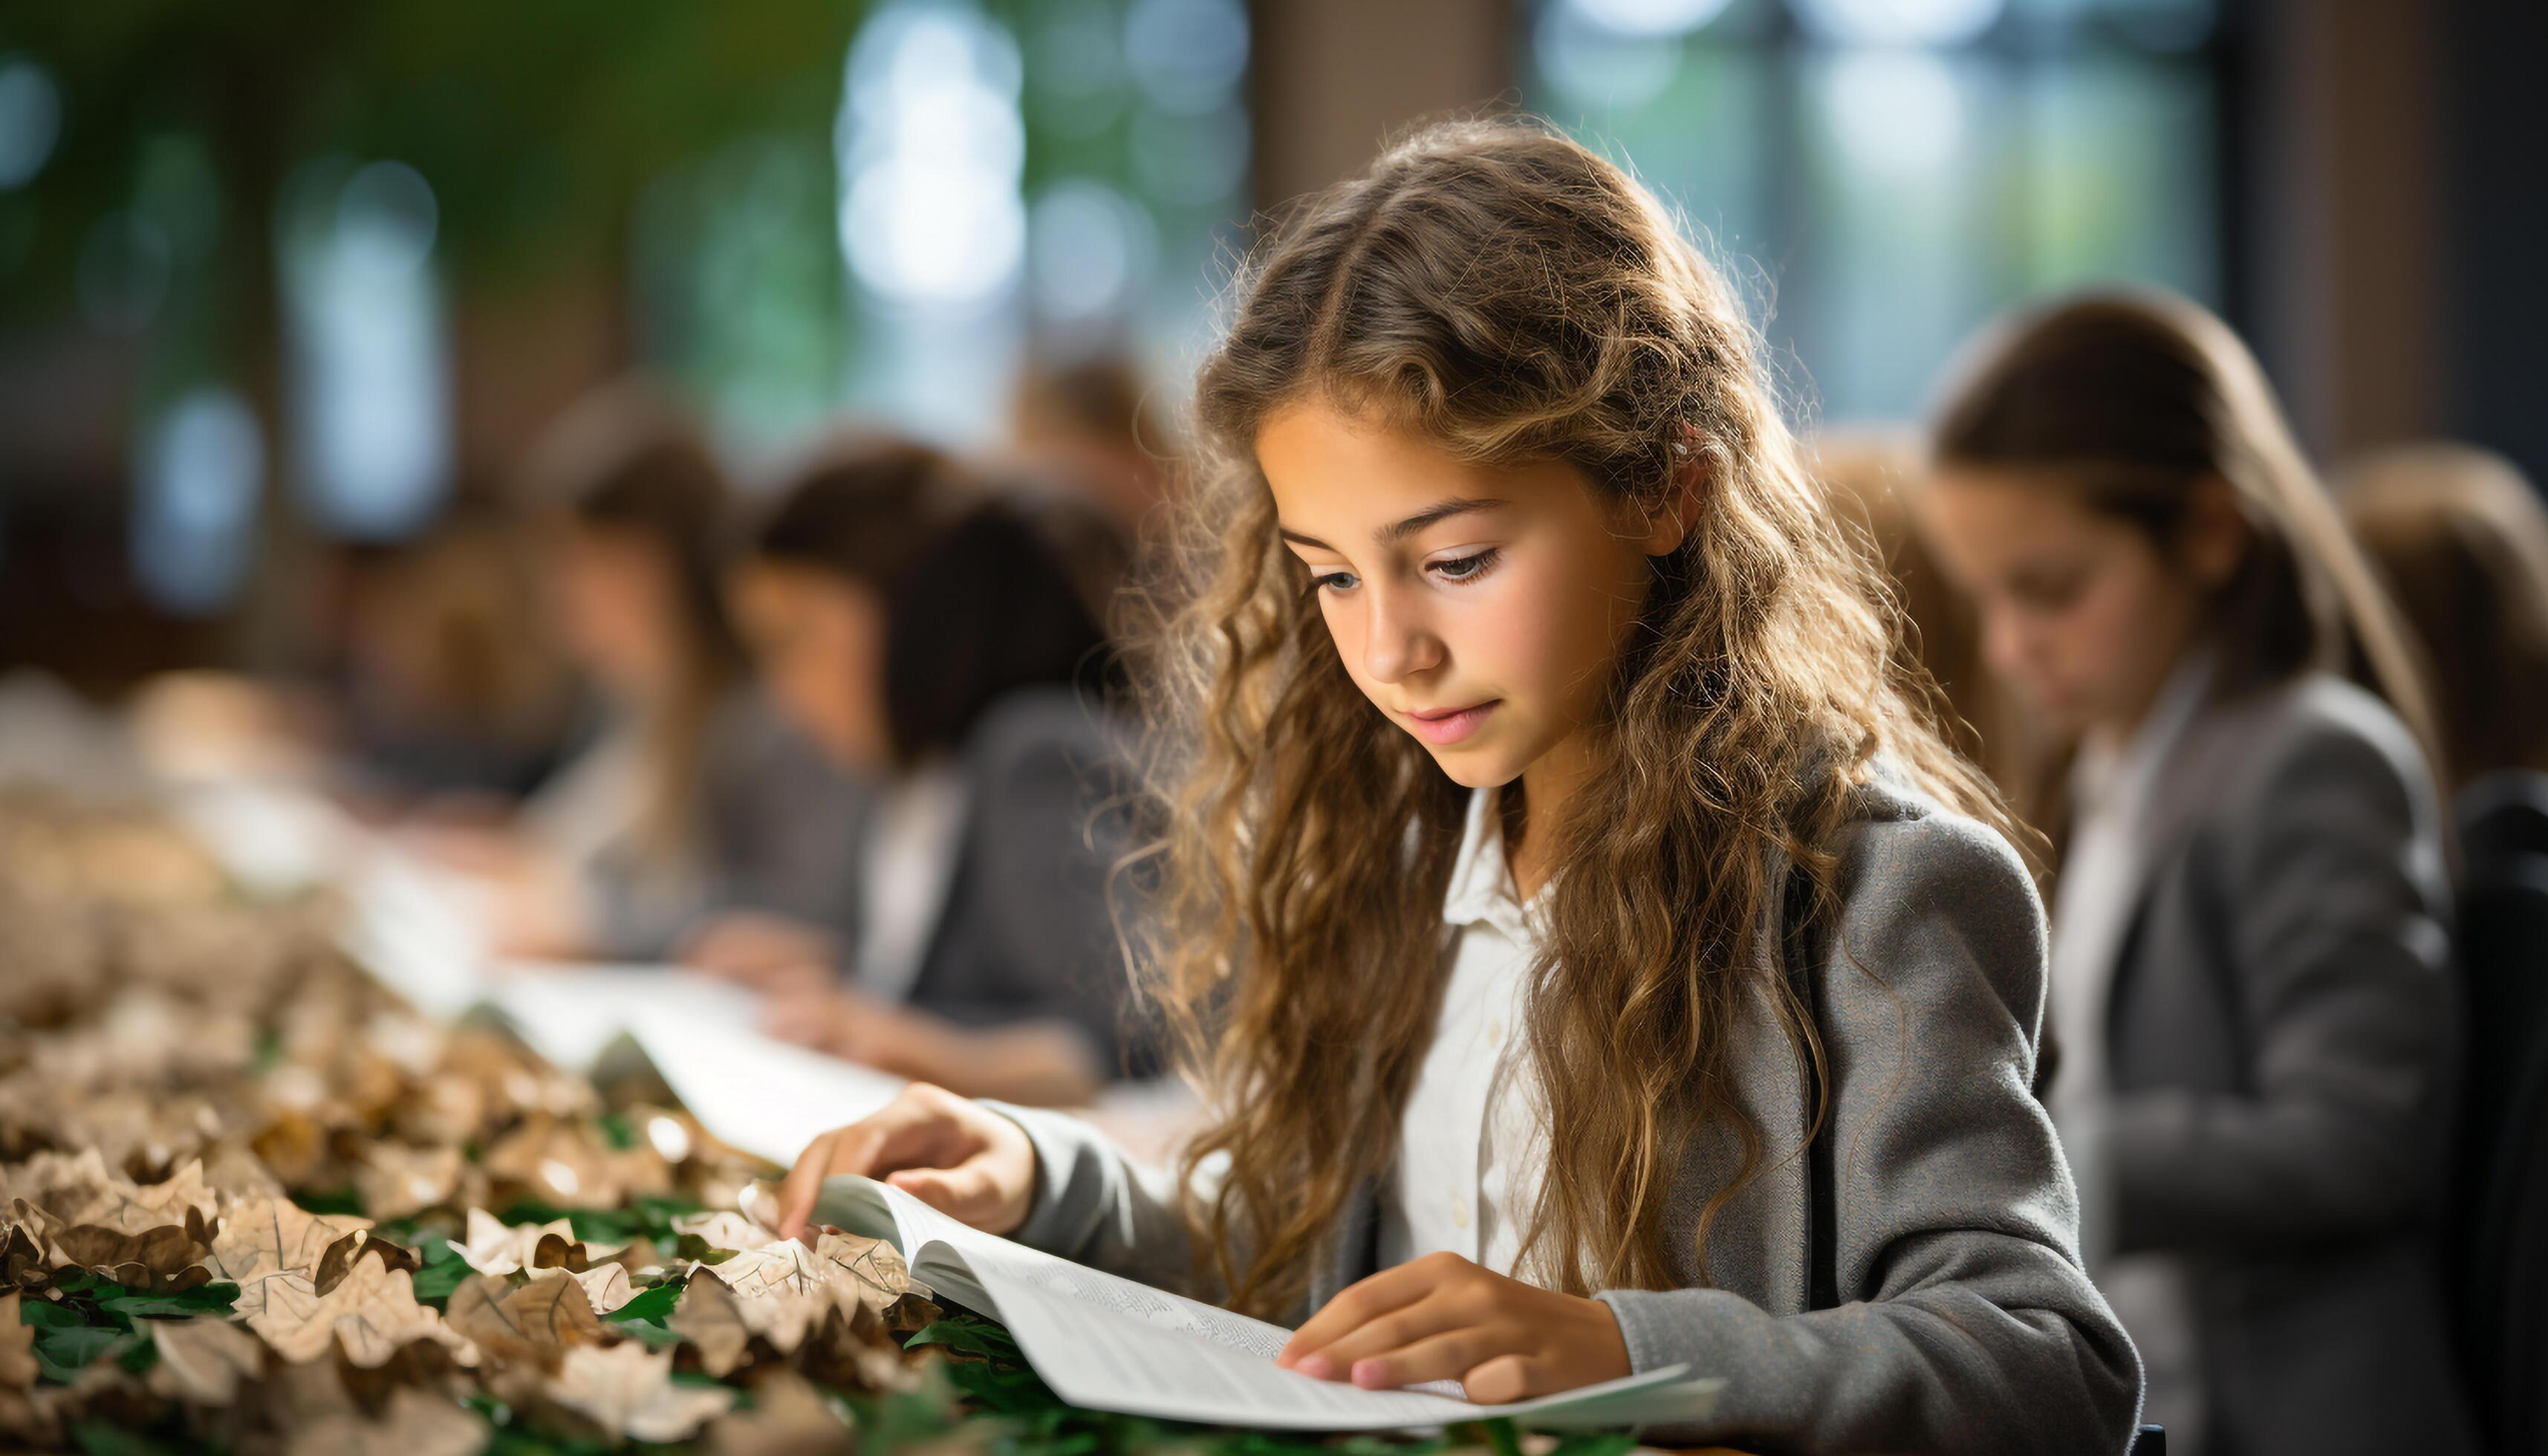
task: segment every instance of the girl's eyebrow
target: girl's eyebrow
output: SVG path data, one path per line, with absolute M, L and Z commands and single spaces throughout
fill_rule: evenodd
M 1511 502 L 1501 498 L 1449 498 L 1375 532 L 1375 539 L 1383 544 L 1392 544 L 1403 540 L 1444 519 L 1463 514 L 1503 506 Z M 1320 549 L 1335 550 L 1328 543 L 1291 528 L 1278 526 L 1281 537 L 1288 541 Z

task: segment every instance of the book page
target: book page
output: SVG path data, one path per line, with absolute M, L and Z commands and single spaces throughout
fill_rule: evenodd
M 1686 1367 L 1673 1367 L 1517 1406 L 1493 1409 L 1469 1404 L 1448 1381 L 1420 1389 L 1374 1392 L 1303 1376 L 1272 1364 L 1290 1330 L 1085 1266 L 966 1227 L 895 1188 L 859 1177 L 828 1180 L 816 1209 L 818 1221 L 897 1243 L 919 1279 L 1006 1324 L 1030 1363 L 1061 1398 L 1083 1407 L 1209 1423 L 1295 1429 L 1395 1429 L 1513 1414 L 1553 1423 L 1619 1424 L 1702 1417 L 1720 1383 L 1688 1381 Z

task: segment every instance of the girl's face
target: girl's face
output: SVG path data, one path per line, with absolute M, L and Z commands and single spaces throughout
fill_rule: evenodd
M 1679 544 L 1678 524 L 1650 533 L 1641 519 L 1600 498 L 1581 472 L 1561 462 L 1506 469 L 1466 462 L 1421 438 L 1310 399 L 1270 414 L 1255 439 L 1257 459 L 1276 500 L 1284 540 L 1305 564 L 1340 659 L 1357 685 L 1392 721 L 1423 743 L 1450 778 L 1472 787 L 1508 783 L 1571 739 L 1596 709 L 1622 635 L 1642 606 L 1649 580 L 1647 556 Z
M 616 696 L 642 703 L 671 691 L 680 670 L 680 643 L 684 635 L 674 565 L 659 545 L 638 532 L 569 522 L 559 530 L 550 608 L 558 639 L 575 663 Z
M 2197 504 L 2180 550 L 2166 553 L 2141 525 L 2092 510 L 2066 483 L 2028 473 L 1949 469 L 1918 494 L 1921 528 L 1944 572 L 1977 606 L 1989 667 L 2063 733 L 2128 732 L 2138 723 L 2198 631 L 2211 593 L 2234 569 L 2241 540 L 2233 511 Z
M 733 583 L 730 605 L 739 630 L 752 652 L 770 692 L 783 714 L 835 763 L 853 771 L 882 772 L 891 760 L 891 737 L 884 705 L 884 617 L 874 593 L 858 583 L 816 569 L 757 560 L 740 569 Z

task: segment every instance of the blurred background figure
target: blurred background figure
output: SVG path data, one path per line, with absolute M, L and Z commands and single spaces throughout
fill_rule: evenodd
M 2504 771 L 2548 774 L 2548 504 L 2509 462 L 2493 453 L 2448 443 L 2416 443 L 2374 452 L 2348 463 L 2334 482 L 2346 518 L 2394 595 L 2429 668 L 2447 783 L 2455 795 L 2480 778 Z
M 1913 638 L 1907 645 L 1943 693 L 1943 705 L 1956 722 L 1953 740 L 1959 750 L 1983 765 L 2007 793 L 2017 793 L 2016 777 L 2029 765 L 2027 721 L 1983 661 L 1978 616 L 1970 600 L 1948 581 L 1914 525 L 1910 500 L 1927 463 L 1927 446 L 1915 426 L 1868 425 L 1825 431 L 1811 440 L 1815 470 L 1837 509 L 1866 533 L 1905 613 Z
M 2548 1303 L 2548 1261 L 2539 1258 L 2537 1230 L 2548 1218 L 2548 512 L 2532 486 L 2502 457 L 2461 445 L 2421 442 L 2373 453 L 2340 473 L 2342 506 L 2358 538 L 2394 591 L 2430 664 L 2462 854 L 2458 948 L 2468 1003 L 2469 1064 L 2447 1265 L 2460 1300 L 2460 1338 L 2488 1423 L 2507 1451 L 2548 1438 L 2548 1394 L 2538 1378 L 2548 1354 L 2537 1312 Z
M 2050 1010 L 2063 1060 L 2047 1100 L 2080 1184 L 2089 1266 L 2143 1353 L 2147 1418 L 2167 1425 L 2171 1451 L 2296 1452 L 2473 1449 L 2434 1235 L 2447 1206 L 2459 1043 L 2443 820 L 2428 763 L 2429 715 L 2401 627 L 2286 427 L 2262 374 L 2231 332 L 2198 307 L 2160 295 L 2078 298 L 2002 323 L 1955 377 L 1935 428 L 1936 473 L 1921 497 L 1928 540 L 1979 608 L 1988 661 L 2066 747 L 2055 799 L 2034 811 L 2057 843 Z M 2375 693 L 2338 677 L 2349 641 L 2374 665 Z
M 527 464 L 551 633 L 588 687 L 592 706 L 582 748 L 523 802 L 514 830 L 495 836 L 432 835 L 427 844 L 506 886 L 499 945 L 515 954 L 657 960 L 711 912 L 748 907 L 839 933 L 849 926 L 844 880 L 864 794 L 778 721 L 756 691 L 721 596 L 720 555 L 728 530 L 726 482 L 704 447 L 649 391 L 625 385 L 590 399 L 556 425 Z
M 334 563 L 334 640 L 329 646 L 324 700 L 334 707 L 333 748 L 347 760 L 348 788 L 381 814 L 422 808 L 444 816 L 499 813 L 557 767 L 576 701 L 575 684 L 548 632 L 537 627 L 542 607 L 531 546 L 507 510 L 480 500 L 456 507 L 418 540 L 405 545 L 347 545 Z
M 1110 1079 L 1143 1068 L 1144 1052 L 1126 1033 L 1126 988 L 1108 897 L 1109 871 L 1128 845 L 1119 732 L 1105 701 L 1106 642 L 1052 547 L 1020 509 L 924 445 L 877 439 L 847 444 L 806 469 L 755 530 L 732 584 L 736 611 L 774 698 L 838 767 L 879 785 L 854 883 L 861 911 L 860 936 L 817 963 L 745 965 L 707 954 L 706 965 L 776 993 L 773 1029 L 846 1057 L 967 1093 L 1049 1104 L 1083 1102 Z

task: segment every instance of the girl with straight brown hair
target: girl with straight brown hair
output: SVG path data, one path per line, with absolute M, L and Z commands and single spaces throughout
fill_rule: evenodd
M 2042 911 L 1989 786 L 1947 747 L 1871 562 L 1845 535 L 1776 410 L 1735 297 L 1642 185 L 1582 144 L 1529 124 L 1483 122 L 1425 130 L 1275 226 L 1238 285 L 1235 316 L 1197 386 L 1204 467 L 1182 493 L 1176 606 L 1137 682 L 1155 691 L 1157 844 L 1130 871 L 1145 893 L 1135 965 L 1209 1108 L 1172 1176 L 1141 1171 L 1080 1122 L 920 1090 L 810 1146 L 790 1177 L 781 1217 L 801 1233 L 833 1174 L 874 1174 L 973 1225 L 1298 1325 L 1279 1363 L 1305 1376 L 1381 1387 L 1456 1379 L 1475 1401 L 1506 1401 L 1679 1364 L 1727 1381 L 1710 1414 L 1652 1434 L 1778 1449 L 2123 1451 L 2138 1404 L 2136 1358 L 2075 1258 L 2072 1192 L 2031 1081 L 2044 986 Z
M 1933 551 L 1979 606 L 1987 660 L 2059 745 L 2035 811 L 2055 839 L 2051 1008 L 2062 1059 L 2048 1098 L 2080 1186 L 2088 1265 L 2142 1350 L 2150 1418 L 2168 1426 L 2171 1452 L 2313 1453 L 2466 1449 L 2469 1433 L 2449 1352 L 2431 1233 L 2446 1170 L 2456 1061 L 2443 829 L 2429 768 L 2430 721 L 2404 635 L 2245 349 L 2219 319 L 2172 296 L 2083 296 L 2013 318 L 1988 334 L 1955 378 L 1939 415 L 1921 512 Z M 2376 693 L 2339 676 L 2358 649 Z
M 2339 477 L 2337 494 L 2352 531 L 2390 586 L 2430 666 L 2446 779 L 2454 794 L 2487 774 L 2510 770 L 2548 774 L 2548 511 L 2535 489 L 2508 460 L 2474 447 L 2436 442 L 2386 449 L 2351 463 Z

